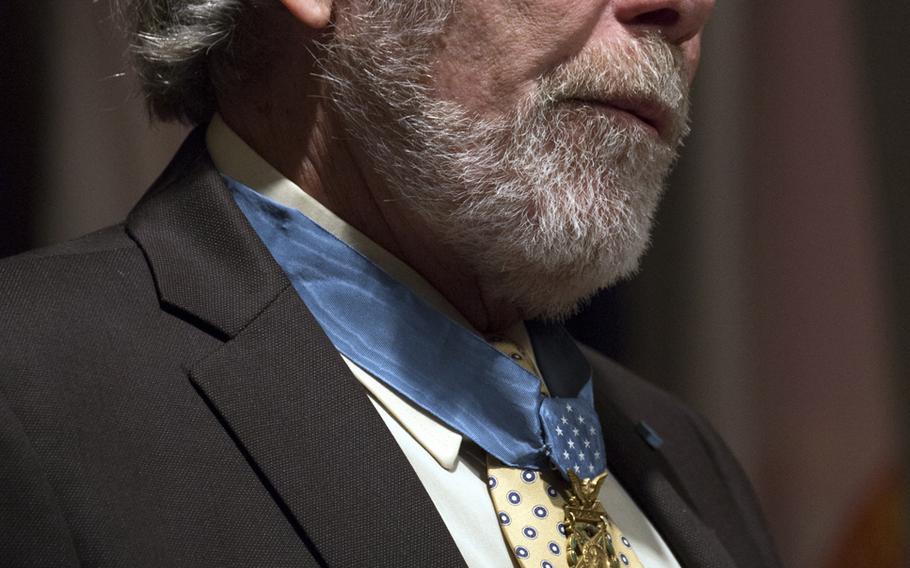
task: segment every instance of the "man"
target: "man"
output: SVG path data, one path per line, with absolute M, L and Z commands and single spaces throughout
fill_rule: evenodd
M 205 0 L 165 0 L 129 3 L 137 65 L 153 114 L 200 125 L 124 224 L 2 264 L 4 340 L 0 351 L 1 559 L 8 566 L 536 566 L 761 567 L 778 565 L 748 482 L 722 443 L 699 417 L 619 367 L 571 341 L 557 324 L 590 295 L 635 270 L 666 175 L 687 128 L 687 97 L 711 0 Z

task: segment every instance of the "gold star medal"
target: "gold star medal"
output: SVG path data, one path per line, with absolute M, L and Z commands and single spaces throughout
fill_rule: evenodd
M 568 470 L 568 476 L 571 486 L 565 507 L 567 543 L 567 560 L 570 568 L 618 568 L 621 562 L 615 551 L 609 529 L 610 521 L 603 506 L 598 500 L 599 490 L 607 476 L 606 472 L 592 478 L 580 479 L 574 470 Z

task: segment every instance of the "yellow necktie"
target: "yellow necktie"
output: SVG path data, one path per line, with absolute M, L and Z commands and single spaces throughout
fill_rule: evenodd
M 488 487 L 503 534 L 513 557 L 522 568 L 621 568 L 626 567 L 643 568 L 630 542 L 604 513 L 607 521 L 603 538 L 598 541 L 607 543 L 603 550 L 588 547 L 583 551 L 577 547 L 570 547 L 568 539 L 570 528 L 567 524 L 565 510 L 568 485 L 556 471 L 534 471 L 508 467 L 489 455 L 487 459 Z M 540 374 L 529 355 L 512 343 L 496 336 L 490 340 L 492 345 L 539 378 Z M 546 387 L 541 380 L 541 388 L 546 394 Z M 599 535 L 587 534 L 593 538 Z

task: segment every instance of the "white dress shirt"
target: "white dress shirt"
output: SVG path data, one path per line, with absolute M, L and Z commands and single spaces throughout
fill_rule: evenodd
M 500 529 L 497 516 L 488 492 L 483 454 L 472 444 L 462 444 L 462 436 L 402 398 L 365 370 L 343 357 L 355 377 L 367 390 L 367 395 L 421 481 L 469 567 L 474 568 L 513 568 L 514 564 Z M 218 170 L 271 199 L 299 211 L 362 254 L 446 315 L 470 329 L 470 325 L 444 297 L 408 266 L 341 219 L 268 164 L 216 115 L 207 130 L 207 147 Z M 613 476 L 609 474 L 600 492 L 600 499 L 609 514 L 632 543 L 645 568 L 679 568 L 677 561 L 653 526 Z M 504 335 L 533 358 L 533 351 L 523 325 L 520 324 Z

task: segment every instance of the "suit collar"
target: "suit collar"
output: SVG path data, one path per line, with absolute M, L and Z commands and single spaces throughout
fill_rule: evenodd
M 163 308 L 183 316 L 224 337 L 233 337 L 270 303 L 287 285 L 287 280 L 232 200 L 219 174 L 210 161 L 204 145 L 204 130 L 198 127 L 187 139 L 172 162 L 127 217 L 127 230 L 146 255 Z
M 463 561 L 428 495 L 361 388 L 234 203 L 205 149 L 203 128 L 193 131 L 173 161 L 128 217 L 127 230 L 146 255 L 163 309 L 223 339 L 222 347 L 189 367 L 190 379 L 314 556 L 324 565 L 347 566 L 397 565 L 464 566 Z

